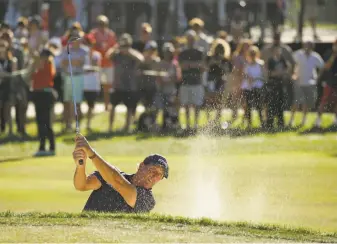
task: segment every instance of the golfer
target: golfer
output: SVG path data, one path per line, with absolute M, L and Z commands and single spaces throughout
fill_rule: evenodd
M 74 177 L 74 185 L 77 190 L 84 191 L 93 190 L 85 206 L 83 211 L 112 212 L 125 212 L 129 213 L 148 212 L 154 208 L 155 204 L 155 200 L 152 191 L 152 187 L 163 178 L 167 178 L 169 169 L 166 159 L 162 156 L 155 154 L 148 156 L 139 165 L 137 172 L 134 174 L 127 174 L 120 171 L 114 166 L 105 161 L 89 144 L 85 137 L 79 134 L 76 137 L 76 146 L 73 155 L 76 165 L 76 169 Z M 97 170 L 87 177 L 85 170 L 87 157 L 89 157 Z M 83 165 L 79 164 L 79 159 L 83 159 Z

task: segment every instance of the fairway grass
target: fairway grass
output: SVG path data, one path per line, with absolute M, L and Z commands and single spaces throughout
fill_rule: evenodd
M 75 165 L 71 156 L 74 145 L 74 134 L 60 134 L 57 138 L 57 157 L 35 158 L 31 157 L 39 145 L 36 140 L 21 142 L 17 139 L 11 142 L 0 136 L 0 209 L 1 215 L 0 242 L 12 241 L 21 242 L 55 242 L 154 241 L 158 242 L 173 241 L 205 242 L 216 241 L 220 242 L 269 241 L 318 241 L 325 236 L 315 231 L 334 233 L 337 229 L 337 196 L 336 192 L 337 180 L 337 133 L 318 133 L 300 134 L 296 131 L 271 134 L 261 134 L 243 135 L 236 137 L 223 136 L 211 137 L 205 129 L 197 136 L 182 138 L 167 136 L 162 137 L 144 134 L 132 135 L 108 134 L 103 131 L 107 128 L 107 112 L 94 117 L 93 125 L 94 133 L 88 134 L 84 131 L 91 144 L 103 157 L 123 171 L 130 173 L 135 172 L 138 163 L 151 153 L 160 153 L 167 157 L 170 167 L 169 179 L 161 181 L 153 189 L 157 204 L 149 218 L 141 217 L 128 217 L 96 216 L 91 219 L 86 216 L 79 215 L 90 193 L 75 191 L 72 182 Z M 275 227 L 278 231 L 287 233 L 286 237 L 269 229 L 260 236 L 251 234 L 262 229 L 251 227 L 258 224 L 288 226 L 287 231 L 281 227 Z M 184 217 L 195 218 L 207 217 L 217 221 L 226 221 L 227 224 L 204 225 Z M 311 234 L 293 234 L 295 228 L 307 228 Z M 36 135 L 36 126 L 31 122 L 28 127 L 29 135 Z M 316 117 L 311 114 L 308 119 L 308 125 L 300 130 L 307 130 Z M 332 115 L 324 115 L 324 127 L 331 123 Z M 87 162 L 87 173 L 93 172 L 94 168 L 91 162 Z M 122 118 L 119 114 L 116 126 L 121 127 Z M 55 124 L 56 133 L 60 133 L 60 123 Z M 230 221 L 248 222 L 241 226 Z M 67 212 L 72 214 L 58 215 L 54 212 Z M 34 215 L 26 212 L 42 212 Z M 333 243 L 335 239 L 324 239 Z M 186 220 L 194 223 L 187 225 Z M 173 221 L 159 220 L 163 218 Z M 168 217 L 164 215 L 183 217 Z M 306 239 L 299 239 L 306 235 Z
M 7 212 L 2 212 L 0 215 L 0 242 L 102 242 L 216 242 L 308 242 L 330 243 L 337 242 L 337 233 L 324 233 L 298 228 L 290 228 L 272 225 L 258 225 L 241 222 L 233 223 L 220 222 L 204 218 L 200 219 L 193 219 L 160 215 L 155 214 L 145 215 L 115 214 L 106 214 L 84 213 L 80 214 L 60 213 L 25 213 L 23 214 Z

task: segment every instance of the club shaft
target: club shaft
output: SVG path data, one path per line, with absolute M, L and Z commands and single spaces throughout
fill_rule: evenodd
M 76 101 L 76 96 L 74 83 L 73 78 L 72 68 L 71 57 L 70 53 L 69 44 L 72 42 L 68 42 L 67 48 L 68 56 L 69 68 L 70 76 L 72 87 L 72 93 L 74 109 L 75 118 L 76 126 L 76 134 L 80 133 L 79 132 L 79 126 L 78 117 Z M 80 159 L 79 162 L 80 165 L 83 165 L 83 159 Z

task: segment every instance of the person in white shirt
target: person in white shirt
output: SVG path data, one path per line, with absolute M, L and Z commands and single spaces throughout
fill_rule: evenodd
M 84 97 L 87 102 L 88 106 L 87 121 L 87 130 L 91 132 L 91 122 L 93 115 L 92 115 L 96 100 L 101 90 L 101 73 L 100 66 L 101 68 L 102 55 L 98 52 L 93 49 L 95 42 L 95 37 L 91 34 L 89 34 L 84 37 L 84 43 L 89 49 L 87 60 L 87 64 L 85 64 L 84 68 L 85 72 L 84 77 Z
M 303 115 L 301 126 L 304 126 L 308 110 L 314 108 L 316 102 L 317 96 L 317 87 L 316 87 L 318 75 L 318 71 L 322 69 L 324 65 L 324 62 L 322 58 L 318 53 L 313 51 L 314 47 L 314 42 L 308 41 L 303 45 L 303 49 L 298 50 L 294 54 L 294 59 L 296 63 L 293 77 L 294 83 L 294 97 L 289 126 L 294 126 L 294 119 L 295 113 L 299 105 L 302 105 Z

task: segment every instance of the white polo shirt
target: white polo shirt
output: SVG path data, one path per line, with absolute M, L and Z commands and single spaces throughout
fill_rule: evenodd
M 300 86 L 307 86 L 316 85 L 317 81 L 317 69 L 322 69 L 324 65 L 324 62 L 321 56 L 316 52 L 311 52 L 308 56 L 303 49 L 296 51 L 293 56 L 298 68 L 298 79 L 296 84 Z

